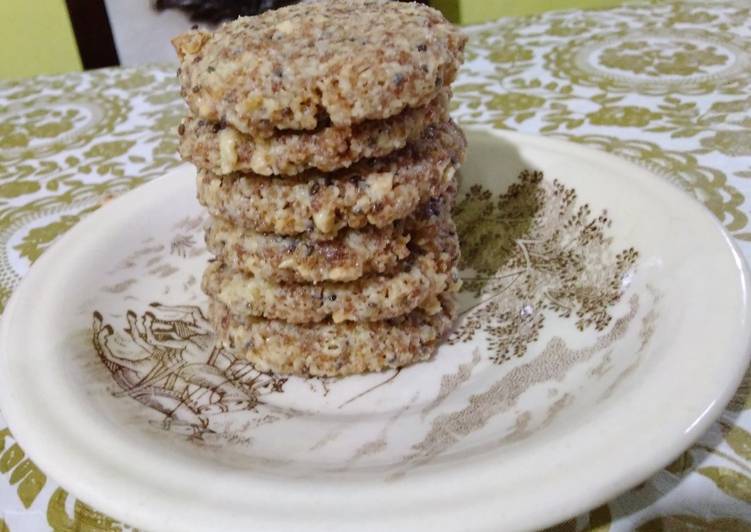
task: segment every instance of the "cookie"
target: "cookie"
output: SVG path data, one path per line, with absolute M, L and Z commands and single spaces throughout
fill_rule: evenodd
M 325 282 L 317 284 L 280 283 L 236 271 L 220 259 L 211 263 L 204 274 L 202 288 L 207 295 L 228 307 L 235 317 L 245 318 L 253 316 L 299 323 L 319 322 L 330 319 L 335 323 L 346 321 L 378 321 L 396 317 L 420 308 L 431 314 L 439 308 L 435 300 L 439 294 L 458 290 L 460 283 L 458 276 L 459 243 L 455 227 L 446 207 L 442 209 L 427 206 L 424 222 L 412 236 L 410 247 L 411 253 L 396 272 L 366 276 L 351 282 Z
M 235 270 L 276 282 L 299 283 L 319 283 L 325 281 L 349 282 L 368 274 L 393 272 L 398 263 L 410 255 L 410 242 L 412 247 L 419 246 L 424 239 L 434 237 L 443 222 L 438 219 L 453 207 L 454 196 L 452 192 L 421 206 L 406 219 L 398 221 L 381 229 L 371 226 L 358 230 L 348 229 L 329 240 L 313 240 L 296 236 L 289 237 L 251 232 L 220 218 L 214 218 L 207 227 L 206 240 L 208 249 Z
M 250 318 L 243 320 L 232 315 L 223 304 L 213 301 L 209 304 L 209 315 L 221 344 L 240 358 L 249 360 L 261 371 L 304 376 L 341 376 L 401 367 L 431 358 L 443 339 L 447 336 L 456 317 L 456 305 L 450 297 L 440 297 L 440 310 L 431 314 L 416 310 L 406 315 L 386 321 L 302 324 L 292 324 L 277 320 Z
M 292 235 L 306 233 L 312 238 L 322 239 L 331 238 L 343 227 L 361 228 L 368 224 L 381 228 L 406 217 L 422 202 L 440 195 L 455 184 L 455 171 L 465 158 L 466 142 L 463 133 L 452 121 L 436 126 L 429 127 L 417 141 L 384 158 L 364 160 L 346 169 L 329 174 L 314 172 L 302 174 L 293 178 L 279 178 L 240 174 L 221 177 L 199 169 L 197 180 L 198 198 L 211 215 L 229 220 L 234 224 L 259 232 Z
M 383 0 L 329 0 L 295 5 L 267 12 L 256 17 L 241 17 L 220 27 L 213 33 L 200 30 L 189 31 L 172 40 L 180 62 L 178 73 L 183 96 L 195 117 L 212 122 L 223 121 L 242 132 L 258 136 L 272 136 L 277 129 L 312 130 L 327 124 L 343 127 L 367 120 L 384 119 L 398 114 L 408 107 L 423 107 L 453 81 L 462 61 L 466 37 L 436 10 L 421 4 Z
M 227 263 L 233 269 L 273 281 L 291 283 L 332 281 L 345 282 L 357 279 L 367 274 L 380 273 L 393 270 L 397 263 L 408 256 L 410 252 L 407 245 L 410 235 L 403 222 L 396 222 L 381 229 L 370 226 L 360 230 L 344 230 L 335 239 L 319 241 L 293 236 L 280 236 L 249 231 L 218 218 L 214 218 L 207 230 L 206 241 L 208 249 Z
M 218 175 L 234 172 L 251 172 L 261 175 L 295 175 L 311 168 L 326 172 L 346 167 L 363 158 L 382 157 L 405 146 L 407 142 L 418 138 L 426 127 L 448 121 L 450 91 L 446 88 L 426 106 L 408 109 L 397 115 L 384 120 L 372 120 L 349 126 L 331 126 L 310 131 L 280 132 L 269 138 L 256 138 L 239 132 L 230 126 L 191 117 L 185 118 L 178 130 L 180 134 L 180 153 L 183 159 Z

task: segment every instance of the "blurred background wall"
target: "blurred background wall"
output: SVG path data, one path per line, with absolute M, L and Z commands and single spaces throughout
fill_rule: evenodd
M 0 0 L 0 78 L 24 77 L 40 73 L 55 73 L 78 70 L 82 67 L 73 31 L 64 0 Z
M 132 66 L 149 62 L 175 62 L 175 53 L 169 41 L 174 36 L 186 30 L 193 24 L 185 12 L 175 9 L 169 9 L 157 12 L 152 6 L 152 0 L 105 0 L 106 9 L 109 15 L 112 25 L 112 31 L 121 65 Z

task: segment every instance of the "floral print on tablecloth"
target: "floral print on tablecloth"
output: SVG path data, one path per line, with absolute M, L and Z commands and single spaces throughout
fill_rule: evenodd
M 746 2 L 637 3 L 607 10 L 551 12 L 536 16 L 511 18 L 467 29 L 471 36 L 465 67 L 455 87 L 454 114 L 464 126 L 479 125 L 554 136 L 608 151 L 649 168 L 704 203 L 736 238 L 747 257 L 751 256 L 751 233 L 748 198 L 751 194 L 751 9 Z M 0 305 L 4 302 L 32 262 L 61 234 L 106 201 L 178 165 L 174 130 L 183 110 L 172 66 L 152 66 L 135 69 L 112 69 L 0 83 Z M 693 446 L 649 480 L 607 504 L 555 527 L 559 530 L 751 530 L 751 383 L 748 376 L 721 419 Z M 120 530 L 128 528 L 69 496 L 26 457 L 0 416 L 0 532 L 31 530 Z

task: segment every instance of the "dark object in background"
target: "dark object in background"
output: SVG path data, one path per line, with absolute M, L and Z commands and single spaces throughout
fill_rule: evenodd
M 119 65 L 119 59 L 114 41 L 108 16 L 103 0 L 66 0 L 66 5 L 73 29 L 83 68 L 87 70 L 91 69 Z
M 227 20 L 231 20 L 241 16 L 255 15 L 271 9 L 275 9 L 297 3 L 300 0 L 155 0 L 154 7 L 160 11 L 167 9 L 180 9 L 189 14 L 191 20 L 211 23 L 215 24 Z M 420 0 L 420 3 L 427 3 L 427 0 Z
M 213 23 L 217 23 L 240 16 L 255 15 L 271 9 L 279 8 L 296 3 L 300 0 L 155 0 L 154 7 L 159 11 L 170 9 L 180 9 L 189 14 L 191 20 Z

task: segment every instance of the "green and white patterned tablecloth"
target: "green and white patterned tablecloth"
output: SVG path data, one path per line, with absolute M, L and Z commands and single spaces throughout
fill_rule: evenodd
M 747 257 L 751 257 L 751 228 L 749 220 L 751 189 L 751 10 L 747 4 L 723 1 L 710 3 L 649 3 L 599 11 L 552 12 L 538 16 L 508 19 L 467 29 L 471 35 L 466 65 L 455 87 L 455 115 L 464 125 L 482 124 L 563 138 L 607 151 L 641 164 L 678 185 L 706 204 L 738 241 Z M 172 67 L 154 66 L 135 69 L 114 69 L 0 83 L 0 301 L 2 305 L 30 265 L 62 233 L 105 201 L 161 174 L 178 163 L 174 130 L 183 109 Z M 751 530 L 751 380 L 748 376 L 721 419 L 690 450 L 642 485 L 599 508 L 557 527 L 561 530 Z M 0 416 L 0 531 L 73 530 L 119 530 L 124 527 L 70 496 L 29 461 Z

